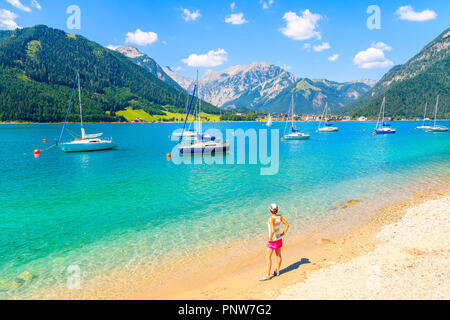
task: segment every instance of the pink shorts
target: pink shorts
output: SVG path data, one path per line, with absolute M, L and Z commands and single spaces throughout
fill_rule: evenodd
M 269 249 L 277 251 L 278 250 L 282 248 L 283 244 L 283 240 L 281 239 L 277 241 L 271 241 L 268 243 L 268 247 Z

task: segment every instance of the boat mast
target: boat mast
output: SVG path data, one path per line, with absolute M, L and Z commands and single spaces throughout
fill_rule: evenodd
M 437 113 L 439 101 L 439 96 L 438 94 L 437 99 L 435 110 L 435 114 L 434 127 L 436 127 Z
M 84 140 L 85 133 L 84 135 L 83 122 L 82 106 L 81 99 L 81 92 L 80 77 L 79 73 L 77 73 L 78 81 L 78 85 L 79 101 L 80 113 L 81 125 L 81 129 L 82 137 Z
M 296 129 L 294 127 L 294 98 L 292 94 L 291 104 L 292 106 L 292 129 Z
M 383 124 L 384 122 L 384 113 L 385 99 L 386 99 L 384 96 L 383 100 L 379 115 L 376 127 L 377 129 L 379 128 L 380 120 L 381 120 Z M 383 115 L 383 118 L 380 117 Z
M 428 102 L 426 102 L 425 107 L 424 115 L 423 120 L 423 126 L 425 126 L 427 110 L 427 106 Z
M 200 135 L 202 135 L 202 128 L 200 116 L 200 107 L 199 90 L 199 73 L 197 69 L 197 76 L 196 80 L 197 84 L 197 133 Z

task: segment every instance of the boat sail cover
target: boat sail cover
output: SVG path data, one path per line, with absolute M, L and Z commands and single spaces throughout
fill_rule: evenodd
M 85 139 L 92 139 L 100 137 L 104 134 L 103 133 L 91 134 L 86 134 L 84 128 L 81 128 L 82 136 L 83 141 Z

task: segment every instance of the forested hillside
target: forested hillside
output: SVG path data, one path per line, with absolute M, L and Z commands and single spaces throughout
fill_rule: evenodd
M 80 73 L 82 88 L 83 111 L 87 121 L 118 121 L 119 117 L 115 116 L 115 112 L 130 107 L 144 110 L 150 114 L 163 114 L 165 110 L 173 112 L 185 112 L 186 94 L 178 91 L 119 53 L 105 48 L 81 36 L 76 36 L 41 25 L 31 28 L 17 29 L 13 31 L 0 31 L 0 121 L 58 122 L 63 121 L 76 73 Z M 204 102 L 202 111 L 219 114 L 218 108 Z M 71 112 L 69 120 L 74 121 L 79 117 L 75 108 Z

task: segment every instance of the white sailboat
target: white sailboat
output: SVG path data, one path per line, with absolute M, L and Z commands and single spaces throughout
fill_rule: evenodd
M 178 149 L 181 154 L 212 154 L 225 153 L 229 151 L 230 147 L 229 141 L 221 142 L 218 138 L 202 134 L 202 123 L 200 115 L 200 101 L 201 100 L 197 99 L 197 106 L 194 111 L 194 116 L 196 120 L 194 126 L 194 131 L 186 131 L 186 125 L 188 119 L 198 86 L 198 79 L 196 85 L 195 85 L 193 94 L 187 111 L 185 123 L 184 127 L 179 137 L 180 137 Z M 194 136 L 190 133 L 195 132 Z M 186 132 L 189 134 L 185 135 Z
M 426 132 L 434 133 L 439 132 L 448 132 L 449 130 L 447 127 L 443 126 L 438 126 L 436 125 L 437 119 L 437 114 L 439 102 L 439 94 L 437 97 L 437 100 L 435 108 L 435 113 L 434 126 L 429 128 Z
M 85 130 L 83 126 L 83 118 L 81 98 L 81 92 L 80 77 L 78 73 L 77 73 L 68 110 L 66 116 L 63 128 L 61 132 L 60 138 L 57 144 L 63 152 L 79 152 L 98 151 L 109 150 L 115 148 L 115 144 L 113 143 L 112 139 L 99 139 L 104 133 L 90 134 L 86 134 Z M 67 123 L 67 117 L 69 113 L 75 87 L 75 86 L 78 81 L 79 106 L 80 110 L 81 134 L 81 138 L 76 138 L 74 141 L 61 143 L 61 139 L 64 132 L 65 127 Z
M 328 121 L 328 103 L 326 103 L 325 109 L 323 115 L 322 114 L 322 119 L 319 124 L 318 131 L 321 132 L 335 132 L 339 131 L 339 128 L 334 126 L 333 124 L 329 124 Z M 322 128 L 322 124 L 323 122 L 324 126 Z
M 427 114 L 427 108 L 428 102 L 426 102 L 424 112 L 423 122 L 422 126 L 417 127 L 416 129 L 430 129 L 431 127 L 432 126 L 425 125 L 425 124 L 427 120 L 426 116 Z
M 310 135 L 299 131 L 296 128 L 294 120 L 294 99 L 292 94 L 291 105 L 291 111 L 290 109 L 291 117 L 291 124 L 290 133 L 286 134 L 287 124 L 288 126 L 289 119 L 287 119 L 286 124 L 284 139 L 287 140 L 306 140 L 310 138 Z
M 272 119 L 271 114 L 269 114 L 268 119 L 266 125 L 267 127 L 271 127 L 272 125 Z
M 392 129 L 391 125 L 385 123 L 385 113 L 386 97 L 384 97 L 383 100 L 378 119 L 376 127 L 374 130 L 375 135 L 376 134 L 394 134 L 396 133 L 396 129 Z

